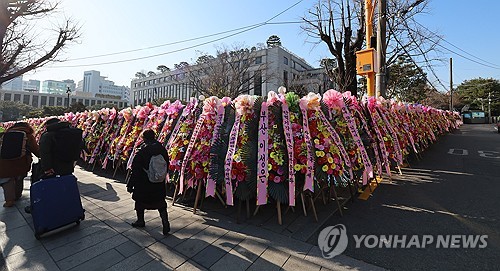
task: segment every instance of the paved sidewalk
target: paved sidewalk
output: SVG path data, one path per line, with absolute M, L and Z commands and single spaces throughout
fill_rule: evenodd
M 145 216 L 147 221 L 145 229 L 134 229 L 129 224 L 135 220 L 133 201 L 124 184 L 112 179 L 105 178 L 83 170 L 78 165 L 75 174 L 78 179 L 82 202 L 86 212 L 86 218 L 79 226 L 71 225 L 56 233 L 45 235 L 39 240 L 34 238 L 32 219 L 30 215 L 24 213 L 23 209 L 29 202 L 28 177 L 25 181 L 25 189 L 22 199 L 12 208 L 4 208 L 0 206 L 0 248 L 8 270 L 177 270 L 301 270 L 383 270 L 378 267 L 341 255 L 329 260 L 322 258 L 319 248 L 300 240 L 308 238 L 292 238 L 287 230 L 287 225 L 266 227 L 261 224 L 244 222 L 237 224 L 233 216 L 224 215 L 223 212 L 215 212 L 192 214 L 192 208 L 180 205 L 169 206 L 169 218 L 171 225 L 171 233 L 168 237 L 163 236 L 160 218 L 156 211 L 147 211 Z M 234 206 L 225 210 L 235 210 Z M 3 202 L 3 192 L 0 199 Z

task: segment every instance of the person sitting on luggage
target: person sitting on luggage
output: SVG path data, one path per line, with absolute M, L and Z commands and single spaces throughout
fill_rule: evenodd
M 158 211 L 162 220 L 163 234 L 166 235 L 170 232 L 170 225 L 168 220 L 167 205 L 165 200 L 166 194 L 165 175 L 162 180 L 158 180 L 158 182 L 151 182 L 147 170 L 152 170 L 150 167 L 150 162 L 153 156 L 157 157 L 158 155 L 162 155 L 165 165 L 164 171 L 166 172 L 169 159 L 166 149 L 155 138 L 155 132 L 150 129 L 145 129 L 141 135 L 144 142 L 140 145 L 137 153 L 132 162 L 132 171 L 130 179 L 127 184 L 127 191 L 132 193 L 132 198 L 135 202 L 135 208 L 137 216 L 137 221 L 130 224 L 134 227 L 145 227 L 144 213 L 145 209 Z
M 4 207 L 12 207 L 16 201 L 22 196 L 24 178 L 31 169 L 32 159 L 32 154 L 38 157 L 40 156 L 39 147 L 34 136 L 34 129 L 26 122 L 18 122 L 4 132 L 4 136 L 2 136 L 2 152 L 18 153 L 22 156 L 16 158 L 6 159 L 1 159 L 7 153 L 3 153 L 0 157 L 0 178 L 7 182 L 2 184 L 4 192 L 4 196 L 5 200 Z M 17 133 L 18 139 L 5 136 L 8 132 L 20 131 L 25 133 Z

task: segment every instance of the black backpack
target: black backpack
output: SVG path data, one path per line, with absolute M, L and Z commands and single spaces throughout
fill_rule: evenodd
M 54 150 L 55 158 L 62 161 L 76 161 L 79 159 L 83 146 L 82 136 L 83 132 L 82 130 L 77 128 L 71 127 L 66 127 L 55 131 L 54 139 Z
M 13 130 L 13 131 L 4 132 L 0 133 L 0 158 L 6 160 L 12 160 L 17 159 L 26 155 L 27 149 L 27 134 L 23 131 L 17 131 Z

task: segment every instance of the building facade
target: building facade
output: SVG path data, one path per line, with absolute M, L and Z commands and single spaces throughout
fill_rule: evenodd
M 26 91 L 35 92 L 40 92 L 40 83 L 42 83 L 38 80 L 29 80 L 27 81 L 23 80 L 23 83 L 22 90 Z
M 61 81 L 53 80 L 44 80 L 42 83 L 41 89 L 40 93 L 66 95 L 69 87 L 69 90 L 74 91 L 76 86 L 76 85 L 73 80 L 68 80 L 70 79 Z
M 248 82 L 248 84 L 241 87 L 249 89 L 245 93 L 253 95 L 266 96 L 269 91 L 276 91 L 280 86 L 291 87 L 301 83 L 306 84 L 309 91 L 318 92 L 322 92 L 328 84 L 326 79 L 326 75 L 322 73 L 321 69 L 315 69 L 303 59 L 281 46 L 274 47 L 257 50 L 251 52 L 251 59 L 245 59 L 241 61 L 251 61 L 245 76 L 250 76 L 254 79 Z M 195 97 L 198 95 L 183 71 L 174 70 L 142 78 L 132 79 L 131 86 L 131 104 L 136 105 L 141 105 L 159 98 L 168 98 L 186 101 L 191 97 Z M 195 73 L 198 65 L 192 65 L 190 70 Z
M 20 102 L 37 108 L 41 108 L 45 106 L 68 106 L 68 95 L 40 93 L 24 91 L 20 91 L 6 90 L 2 89 L 0 92 L 0 101 L 9 101 Z M 78 103 L 79 102 L 87 106 L 101 105 L 110 104 L 114 104 L 119 108 L 123 108 L 127 106 L 128 102 L 122 99 L 110 99 L 95 97 L 86 97 L 73 95 L 69 95 L 69 99 L 70 104 Z
M 107 80 L 106 77 L 100 75 L 99 71 L 92 70 L 90 71 L 84 71 L 84 79 L 78 83 L 77 89 L 75 90 L 79 92 L 90 93 L 94 96 L 99 97 L 116 97 L 120 99 L 129 100 L 130 93 L 130 89 L 126 86 L 119 86 L 115 85 L 113 81 Z
M 22 90 L 23 88 L 23 77 L 21 76 L 14 78 L 6 82 L 1 85 L 1 88 L 7 90 Z

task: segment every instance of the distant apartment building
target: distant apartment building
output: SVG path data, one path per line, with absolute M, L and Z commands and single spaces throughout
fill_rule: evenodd
M 84 95 L 90 94 L 95 97 L 100 97 L 115 98 L 120 99 L 129 100 L 129 87 L 125 86 L 119 86 L 115 85 L 113 81 L 107 80 L 106 77 L 100 75 L 99 71 L 92 70 L 90 71 L 85 71 L 83 80 L 78 82 L 78 85 L 76 89 L 78 95 L 81 92 L 86 93 Z
M 321 69 L 314 68 L 303 59 L 281 46 L 276 46 L 254 51 L 248 54 L 249 58 L 241 60 L 251 64 L 243 76 L 250 76 L 254 79 L 249 81 L 247 85 L 241 87 L 248 89 L 243 91 L 249 94 L 262 96 L 266 96 L 269 91 L 276 91 L 280 86 L 291 87 L 300 84 L 305 84 L 303 87 L 312 92 L 324 92 L 330 84 L 325 75 Z M 183 71 L 175 70 L 169 70 L 162 73 L 142 78 L 138 78 L 131 81 L 132 105 L 141 105 L 159 98 L 172 98 L 186 101 L 191 97 L 195 97 L 198 95 L 188 79 L 188 77 Z M 197 65 L 193 65 L 190 70 L 196 74 Z
M 29 80 L 27 81 L 25 80 L 21 81 L 23 82 L 22 86 L 22 90 L 26 91 L 35 92 L 40 92 L 40 83 L 42 83 L 38 80 Z
M 1 85 L 1 89 L 6 90 L 22 90 L 23 86 L 23 77 L 21 76 L 14 78 L 6 82 Z
M 68 95 L 41 93 L 25 91 L 2 90 L 0 93 L 0 101 L 9 101 L 20 102 L 37 108 L 41 108 L 45 106 L 68 106 Z M 111 104 L 115 105 L 119 108 L 122 108 L 128 106 L 128 101 L 121 99 L 115 99 L 95 97 L 91 97 L 79 96 L 72 94 L 69 98 L 70 104 L 81 103 L 87 106 L 102 105 Z
M 61 81 L 51 80 L 44 80 L 42 83 L 41 89 L 40 93 L 51 94 L 62 94 L 66 95 L 69 87 L 69 90 L 74 91 L 76 86 L 76 85 L 73 80 L 68 80 L 70 79 Z

